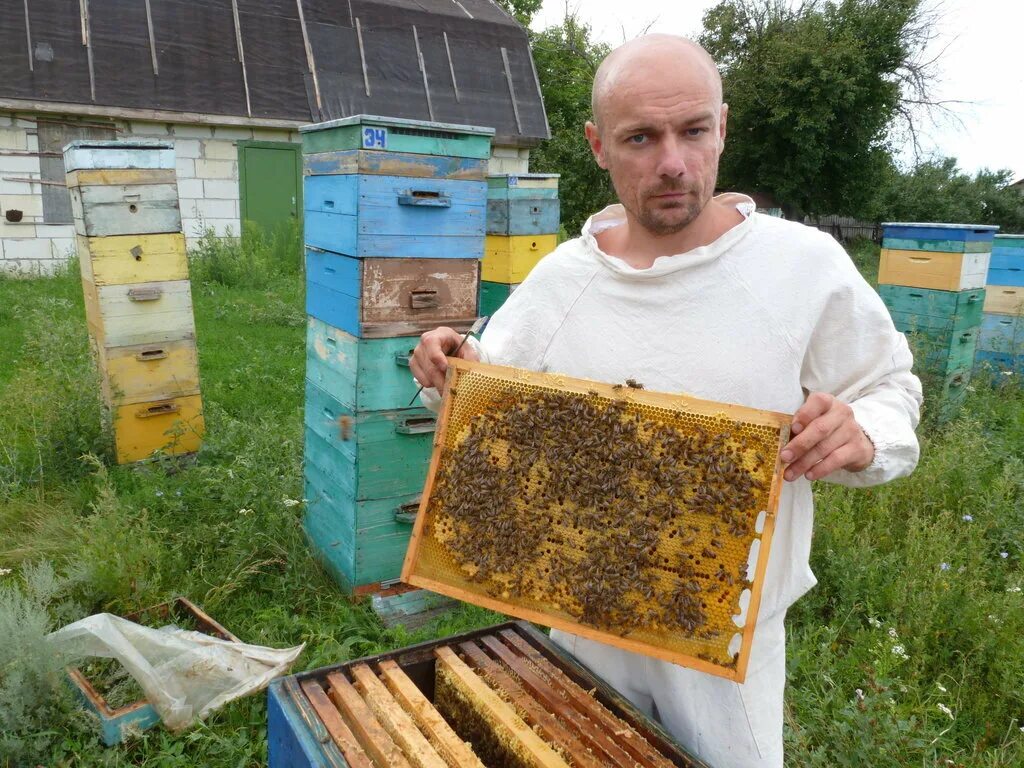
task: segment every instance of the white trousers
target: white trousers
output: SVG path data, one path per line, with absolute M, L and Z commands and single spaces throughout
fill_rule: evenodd
M 657 718 L 661 724 L 691 755 L 704 761 L 712 768 L 783 768 L 783 701 L 785 682 L 785 641 L 784 618 L 783 614 L 758 623 L 745 682 L 741 684 L 552 629 L 550 638 L 618 691 L 646 715 Z

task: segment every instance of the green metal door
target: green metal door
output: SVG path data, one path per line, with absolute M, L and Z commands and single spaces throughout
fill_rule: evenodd
M 243 141 L 238 143 L 240 187 L 240 212 L 244 229 L 256 225 L 268 234 L 276 234 L 301 225 L 302 198 L 301 169 L 301 145 L 287 142 Z

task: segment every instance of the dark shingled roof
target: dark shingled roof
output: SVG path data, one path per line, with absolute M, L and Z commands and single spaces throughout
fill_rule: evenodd
M 485 126 L 496 129 L 497 139 L 529 145 L 550 135 L 525 31 L 491 0 L 234 0 L 52 0 L 27 0 L 28 19 L 23 0 L 0 0 L 0 99 L 318 122 L 362 113 Z

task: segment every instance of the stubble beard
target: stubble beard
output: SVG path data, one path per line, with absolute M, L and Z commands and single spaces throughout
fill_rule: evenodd
M 704 206 L 701 201 L 690 199 L 665 207 L 651 207 L 651 203 L 657 200 L 649 200 L 647 205 L 641 205 L 638 211 L 633 212 L 638 223 L 647 231 L 656 236 L 667 236 L 677 234 L 696 220 L 702 211 Z

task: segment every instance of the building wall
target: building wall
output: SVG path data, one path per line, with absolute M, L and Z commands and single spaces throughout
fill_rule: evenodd
M 279 129 L 228 127 L 131 121 L 120 120 L 110 123 L 117 131 L 117 138 L 155 138 L 174 141 L 179 198 L 183 227 L 189 246 L 193 246 L 205 230 L 211 230 L 218 236 L 238 236 L 240 232 L 240 197 L 237 141 L 243 140 L 299 142 L 299 132 Z M 37 125 L 34 115 L 0 111 L 0 272 L 28 275 L 50 275 L 66 263 L 75 250 L 74 226 L 70 224 L 48 224 L 44 223 L 40 164 Z M 529 149 L 495 146 L 489 166 L 489 173 L 525 173 L 528 169 Z M 24 211 L 21 223 L 9 223 L 3 214 L 11 208 Z M 107 124 L 105 120 L 91 118 L 81 121 L 90 125 Z M 76 122 L 72 117 L 63 122 Z

